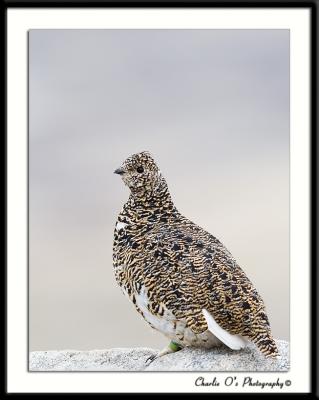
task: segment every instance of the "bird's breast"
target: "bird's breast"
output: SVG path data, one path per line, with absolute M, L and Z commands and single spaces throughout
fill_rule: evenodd
M 118 232 L 124 230 L 127 226 L 128 224 L 124 222 L 120 221 L 117 221 L 115 228 L 116 231 Z

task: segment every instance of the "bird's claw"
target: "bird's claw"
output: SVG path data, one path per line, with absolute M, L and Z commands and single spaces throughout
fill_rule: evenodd
M 145 364 L 151 365 L 150 364 L 157 358 L 157 354 L 154 354 L 150 356 L 150 358 L 149 356 L 145 362 Z

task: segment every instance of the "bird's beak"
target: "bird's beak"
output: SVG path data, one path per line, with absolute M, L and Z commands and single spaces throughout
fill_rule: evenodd
M 118 168 L 113 172 L 116 174 L 123 175 L 124 174 L 124 170 L 122 168 Z

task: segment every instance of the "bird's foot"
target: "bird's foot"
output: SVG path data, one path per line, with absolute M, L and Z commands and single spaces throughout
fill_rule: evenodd
M 166 347 L 157 354 L 155 354 L 147 358 L 148 359 L 144 362 L 149 365 L 155 360 L 165 355 L 176 352 L 182 349 L 182 348 L 180 345 L 173 341 L 171 341 L 167 347 Z
M 145 364 L 149 365 L 159 356 L 156 354 L 154 354 L 152 355 L 146 359 Z

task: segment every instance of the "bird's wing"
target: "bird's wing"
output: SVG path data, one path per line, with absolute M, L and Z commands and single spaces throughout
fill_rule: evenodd
M 164 304 L 177 318 L 185 319 L 188 325 L 196 334 L 208 329 L 213 330 L 215 335 L 223 337 L 224 331 L 232 335 L 249 336 L 262 325 L 268 330 L 269 324 L 264 308 L 263 302 L 253 285 L 228 251 L 217 239 L 202 229 L 186 220 L 186 222 L 175 226 L 164 225 L 151 234 L 147 241 L 146 247 L 147 257 L 144 266 L 144 278 L 156 303 Z

